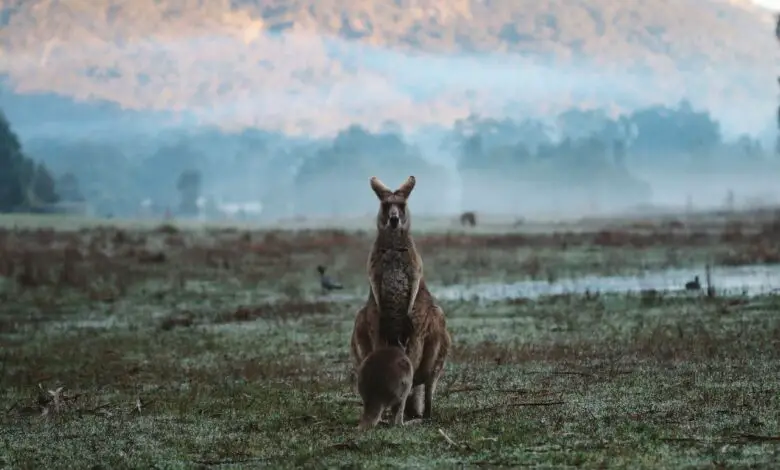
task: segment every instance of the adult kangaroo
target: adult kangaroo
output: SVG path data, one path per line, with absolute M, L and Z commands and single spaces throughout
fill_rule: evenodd
M 447 330 L 444 313 L 428 290 L 423 277 L 423 262 L 410 234 L 411 219 L 407 201 L 416 183 L 414 176 L 410 176 L 397 190 L 392 191 L 376 177 L 370 178 L 370 185 L 381 203 L 376 219 L 377 234 L 369 256 L 367 265 L 370 290 L 366 304 L 357 313 L 351 341 L 351 353 L 356 370 L 367 355 L 376 349 L 399 344 L 407 344 L 407 354 L 414 368 L 413 387 L 405 406 L 406 418 L 431 418 L 433 396 L 451 345 L 451 338 Z

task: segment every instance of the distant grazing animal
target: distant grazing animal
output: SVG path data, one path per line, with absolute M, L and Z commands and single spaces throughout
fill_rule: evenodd
M 477 222 L 476 220 L 476 216 L 475 212 L 471 211 L 467 211 L 469 212 L 463 212 L 460 217 L 460 223 L 464 226 L 468 224 L 472 227 L 476 226 Z
M 333 290 L 343 289 L 343 285 L 337 282 L 325 274 L 326 269 L 323 265 L 318 265 L 317 270 L 320 274 L 320 283 L 323 291 L 327 292 Z
M 405 414 L 407 418 L 431 418 L 433 396 L 451 345 L 451 338 L 447 330 L 444 313 L 427 288 L 423 276 L 423 263 L 410 234 L 411 217 L 406 203 L 415 185 L 415 178 L 411 176 L 397 190 L 392 191 L 374 176 L 370 181 L 371 187 L 380 201 L 380 205 L 376 220 L 377 233 L 367 264 L 370 289 L 366 304 L 357 312 L 351 342 L 351 354 L 356 368 L 374 350 L 396 344 L 408 344 L 406 352 L 414 368 L 413 390 L 407 399 Z
M 775 31 L 776 37 L 779 41 L 780 39 L 780 15 L 776 15 L 776 26 Z M 779 83 L 780 82 L 780 78 L 778 78 Z
M 402 426 L 405 405 L 412 388 L 414 368 L 411 362 L 405 353 L 404 348 L 400 346 L 391 346 L 375 350 L 366 357 L 361 364 L 358 371 L 357 387 L 363 402 L 363 410 L 358 427 L 361 430 L 371 429 L 378 423 L 385 409 L 390 408 L 393 415 L 393 424 Z
M 688 290 L 699 290 L 701 289 L 701 285 L 699 279 L 699 275 L 695 276 L 693 281 L 688 281 L 685 285 L 685 289 Z

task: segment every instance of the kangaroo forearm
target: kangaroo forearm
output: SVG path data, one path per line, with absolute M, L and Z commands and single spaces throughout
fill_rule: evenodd
M 419 292 L 420 283 L 421 279 L 420 277 L 416 277 L 416 278 L 412 280 L 412 284 L 409 301 L 408 309 L 407 313 L 410 318 L 412 317 L 414 307 L 417 296 Z

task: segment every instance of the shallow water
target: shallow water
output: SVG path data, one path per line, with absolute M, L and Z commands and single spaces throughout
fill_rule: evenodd
M 698 274 L 703 288 L 705 288 L 704 268 L 699 269 L 681 269 L 657 271 L 650 271 L 634 276 L 585 276 L 567 279 L 561 279 L 551 283 L 546 281 L 523 281 L 509 284 L 503 283 L 489 283 L 469 285 L 432 286 L 431 291 L 438 299 L 455 300 L 473 299 L 496 300 L 511 298 L 533 298 L 546 295 L 573 293 L 583 294 L 587 292 L 613 293 L 632 292 L 654 289 L 660 291 L 683 291 L 685 283 Z M 711 275 L 713 286 L 720 293 L 756 295 L 771 292 L 780 289 L 780 265 L 754 265 L 731 267 L 712 267 Z

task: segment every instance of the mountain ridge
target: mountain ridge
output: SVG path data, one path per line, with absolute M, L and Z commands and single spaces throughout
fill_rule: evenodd
M 644 0 L 534 1 L 456 0 L 445 3 L 429 0 L 381 2 L 340 0 L 138 0 L 131 3 L 112 0 L 1 0 L 0 9 L 0 69 L 15 94 L 54 93 L 82 102 L 107 101 L 129 110 L 164 112 L 206 124 L 217 124 L 225 128 L 261 127 L 293 134 L 329 134 L 356 122 L 374 129 L 391 120 L 411 128 L 429 124 L 448 124 L 472 112 L 496 115 L 517 113 L 550 114 L 569 106 L 625 108 L 686 99 L 753 129 L 763 118 L 772 119 L 777 59 L 772 13 L 745 1 Z M 754 111 L 733 110 L 735 101 Z

